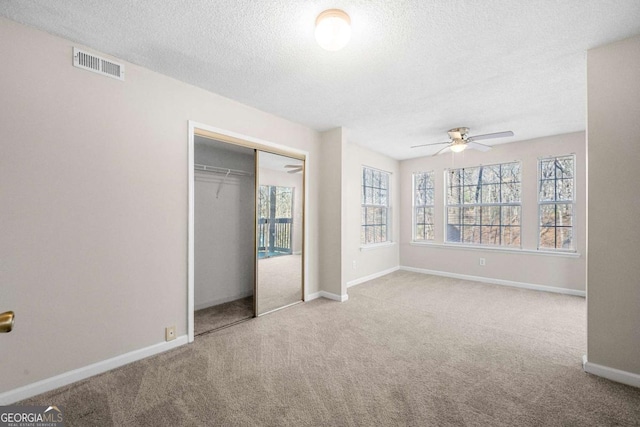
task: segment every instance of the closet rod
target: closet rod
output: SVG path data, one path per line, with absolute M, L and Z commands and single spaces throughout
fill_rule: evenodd
M 231 169 L 211 166 L 207 165 L 199 164 L 194 164 L 194 169 L 198 171 L 216 173 L 228 175 L 250 176 L 254 174 L 253 173 L 235 169 Z

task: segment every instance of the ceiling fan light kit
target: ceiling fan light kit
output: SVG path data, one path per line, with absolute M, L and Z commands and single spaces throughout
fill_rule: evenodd
M 446 146 L 435 153 L 433 156 L 440 154 L 448 149 L 454 153 L 458 153 L 463 151 L 467 148 L 475 149 L 484 152 L 491 150 L 492 147 L 478 142 L 476 141 L 481 140 L 515 136 L 512 131 L 506 131 L 480 135 L 473 136 L 469 136 L 468 133 L 470 129 L 466 127 L 460 127 L 451 129 L 447 132 L 451 141 L 426 144 L 413 145 L 411 148 L 439 145 L 446 144 Z
M 349 42 L 351 34 L 351 23 L 349 15 L 345 12 L 339 9 L 330 9 L 324 11 L 317 16 L 316 23 L 315 36 L 316 40 L 321 47 L 330 51 L 336 51 L 342 49 Z
M 467 146 L 465 142 L 461 140 L 458 140 L 461 142 L 457 142 L 457 141 L 452 145 L 449 147 L 451 151 L 457 153 L 461 152 L 465 150 Z

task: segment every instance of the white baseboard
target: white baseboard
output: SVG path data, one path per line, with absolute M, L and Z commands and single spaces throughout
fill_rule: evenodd
M 337 301 L 342 302 L 344 302 L 348 300 L 348 295 L 346 294 L 342 295 L 342 296 L 337 294 L 331 293 L 324 291 L 320 291 L 312 294 L 308 294 L 305 300 L 305 302 L 311 301 L 318 298 L 323 297 L 328 299 Z
M 194 311 L 196 311 L 218 305 L 251 296 L 253 295 L 253 289 L 242 293 L 238 295 L 229 297 L 216 299 L 198 303 L 194 305 Z
M 400 266 L 397 266 L 392 268 L 375 273 L 347 282 L 347 288 L 353 286 L 378 278 L 399 270 Z
M 331 293 L 324 291 L 320 291 L 320 296 L 328 299 L 337 301 L 342 302 L 344 302 L 348 300 L 348 294 L 339 295 L 337 294 Z
M 188 343 L 188 339 L 187 335 L 183 335 L 172 341 L 159 343 L 154 345 L 127 353 L 102 361 L 49 378 L 8 391 L 0 393 L 0 405 L 9 405 L 14 403 L 46 392 L 105 372 L 136 361 L 164 352 Z
M 506 286 L 521 288 L 532 290 L 556 293 L 585 297 L 586 293 L 585 291 L 542 285 L 521 282 L 499 279 L 453 273 L 440 271 L 403 266 L 399 266 L 400 270 L 433 275 L 460 279 L 492 284 Z
M 320 298 L 320 293 L 318 292 L 314 292 L 316 293 L 307 294 L 305 297 L 304 301 L 307 302 Z
M 588 362 L 586 354 L 583 357 L 583 370 L 588 373 L 608 379 L 617 382 L 640 388 L 640 375 L 638 374 L 620 370 L 590 362 Z

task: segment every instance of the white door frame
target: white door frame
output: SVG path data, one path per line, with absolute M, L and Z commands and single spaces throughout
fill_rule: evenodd
M 195 160 L 194 145 L 196 129 L 207 131 L 242 140 L 256 145 L 259 150 L 259 146 L 293 154 L 305 156 L 305 177 L 309 177 L 309 155 L 308 151 L 298 149 L 249 136 L 189 120 L 188 125 L 188 249 L 188 271 L 187 325 L 188 339 L 189 344 L 194 341 L 194 290 L 195 230 L 194 224 L 195 218 L 195 179 L 194 166 Z M 304 223 L 303 276 L 306 283 L 308 268 L 308 248 L 309 244 L 308 233 L 309 222 L 307 218 L 308 206 L 308 180 L 305 179 L 304 192 Z M 303 300 L 307 300 L 307 292 L 308 286 L 304 286 L 304 293 Z

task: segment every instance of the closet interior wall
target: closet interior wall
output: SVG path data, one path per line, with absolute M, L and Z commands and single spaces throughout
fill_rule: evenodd
M 195 136 L 195 164 L 221 168 L 216 172 L 201 172 L 196 165 L 195 178 L 195 246 L 194 309 L 198 310 L 254 295 L 254 265 L 255 253 L 254 244 L 255 194 L 255 150 Z M 223 170 L 232 170 L 228 174 Z

